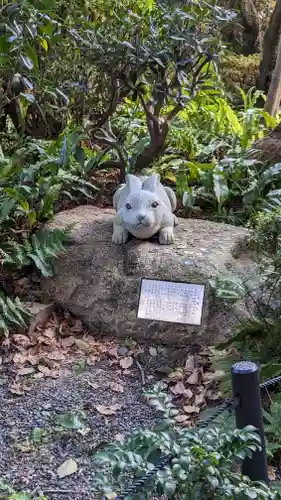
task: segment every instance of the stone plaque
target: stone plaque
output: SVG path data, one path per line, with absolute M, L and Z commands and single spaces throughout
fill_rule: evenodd
M 201 320 L 205 287 L 206 286 L 195 284 L 148 279 L 142 278 L 137 318 L 156 320 L 167 322 L 195 325 L 201 325 Z

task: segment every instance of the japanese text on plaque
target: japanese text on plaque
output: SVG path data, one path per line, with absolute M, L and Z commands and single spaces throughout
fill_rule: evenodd
M 157 320 L 196 325 L 200 325 L 201 321 L 204 293 L 204 285 L 199 285 L 193 284 L 143 279 L 141 289 L 139 304 L 138 317 L 145 319 L 153 319 Z

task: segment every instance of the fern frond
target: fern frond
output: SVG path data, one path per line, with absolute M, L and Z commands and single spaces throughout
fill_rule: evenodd
M 94 190 L 96 191 L 99 189 L 95 185 L 88 181 L 83 178 L 77 176 L 62 169 L 63 170 L 60 170 L 58 174 L 58 178 L 64 183 L 64 185 L 68 184 L 75 188 L 80 187 L 86 187 L 90 189 L 90 190 Z
M 17 326 L 21 328 L 27 328 L 27 320 L 33 317 L 33 316 L 23 305 L 18 297 L 14 299 L 0 295 L 0 332 L 3 334 L 8 334 L 11 326 Z
M 0 254 L 2 258 L 2 264 L 9 265 L 19 268 L 23 267 L 29 264 L 29 261 L 26 255 L 25 249 L 24 245 L 20 244 L 13 240 L 8 241 L 10 242 L 5 242 L 1 244 L 0 250 Z
M 14 241 L 7 242 L 0 247 L 0 254 L 2 258 L 2 263 L 4 264 L 13 266 L 17 268 L 21 268 L 32 263 L 40 270 L 43 276 L 48 277 L 53 276 L 52 260 L 58 257 L 59 254 L 64 250 L 65 246 L 69 239 L 71 227 L 70 226 L 64 229 L 44 229 L 33 235 L 20 244 Z
M 60 229 L 57 228 L 52 230 L 48 229 L 41 230 L 37 235 L 32 235 L 31 240 L 26 246 L 26 255 L 35 265 L 41 272 L 44 277 L 48 277 L 53 276 L 54 273 L 52 265 L 52 261 L 65 249 L 65 245 L 69 240 L 70 228 Z

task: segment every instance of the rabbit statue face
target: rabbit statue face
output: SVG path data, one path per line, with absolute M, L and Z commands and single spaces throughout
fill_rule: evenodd
M 129 233 L 140 239 L 149 239 L 157 233 L 159 233 L 159 244 L 172 244 L 174 240 L 173 228 L 178 223 L 173 213 L 176 207 L 176 197 L 174 193 L 170 188 L 162 186 L 160 182 L 160 177 L 157 173 L 151 176 L 138 177 L 131 174 L 126 175 L 126 184 L 123 184 L 115 193 L 113 199 L 113 205 L 116 211 L 116 215 L 113 221 L 113 232 L 112 241 L 117 244 L 123 244 L 127 242 Z
M 151 192 L 143 190 L 128 197 L 124 206 L 121 211 L 121 213 L 124 223 L 125 228 L 136 237 L 142 239 L 149 238 L 159 231 L 164 213 L 165 209 L 165 205 L 157 195 Z

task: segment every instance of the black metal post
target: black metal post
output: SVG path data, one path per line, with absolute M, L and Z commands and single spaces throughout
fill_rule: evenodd
M 237 428 L 241 429 L 248 425 L 252 425 L 258 430 L 261 441 L 262 450 L 254 452 L 251 459 L 245 459 L 243 463 L 242 470 L 243 474 L 247 475 L 252 481 L 262 481 L 269 484 L 268 471 L 263 422 L 260 389 L 259 368 L 255 363 L 243 361 L 237 363 L 232 366 L 232 384 L 233 396 L 239 398 L 239 403 L 235 410 Z

